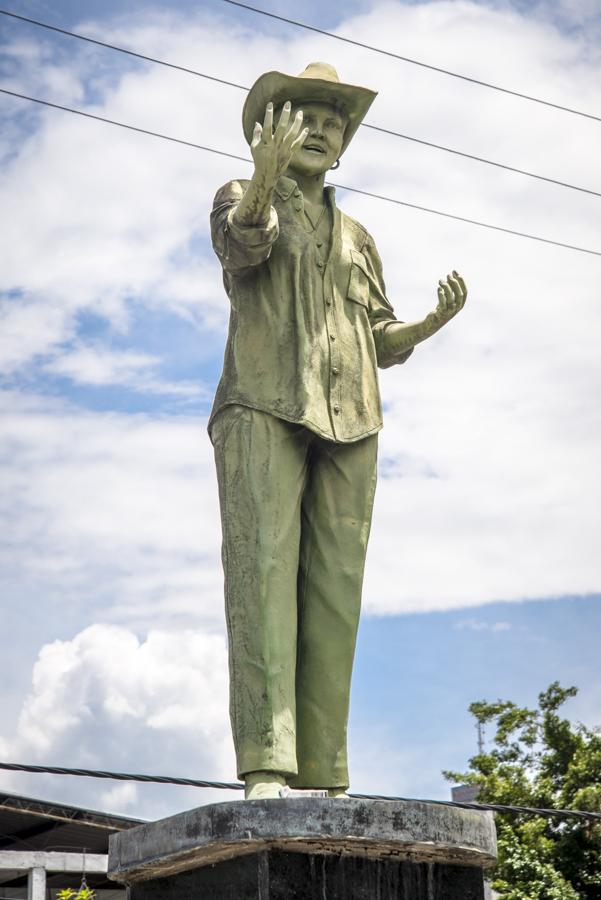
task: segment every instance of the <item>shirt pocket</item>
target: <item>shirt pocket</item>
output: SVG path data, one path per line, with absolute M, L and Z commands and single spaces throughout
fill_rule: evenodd
M 349 281 L 347 292 L 348 299 L 367 308 L 369 307 L 370 287 L 369 277 L 367 273 L 367 264 L 364 255 L 355 249 L 350 249 L 351 261 Z

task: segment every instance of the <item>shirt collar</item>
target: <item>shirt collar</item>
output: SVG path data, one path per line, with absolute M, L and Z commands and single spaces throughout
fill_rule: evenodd
M 294 191 L 298 186 L 295 180 L 286 176 L 281 176 L 278 181 L 275 190 L 279 197 L 284 201 L 288 200 Z M 335 207 L 335 186 L 327 185 L 324 190 L 332 207 Z

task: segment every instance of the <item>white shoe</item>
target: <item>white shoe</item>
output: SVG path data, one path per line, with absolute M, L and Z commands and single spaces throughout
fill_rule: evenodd
M 328 798 L 339 799 L 350 799 L 345 789 L 340 787 L 328 789 Z
M 281 790 L 286 784 L 284 777 L 276 773 L 267 771 L 258 771 L 245 774 L 245 800 L 270 799 L 279 799 Z

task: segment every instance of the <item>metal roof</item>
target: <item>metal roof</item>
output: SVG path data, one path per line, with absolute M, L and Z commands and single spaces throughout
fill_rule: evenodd
M 0 850 L 33 850 L 107 853 L 109 835 L 142 824 L 143 820 L 114 815 L 78 807 L 0 792 Z M 23 873 L 5 873 L 0 873 L 0 895 L 3 887 L 16 887 L 26 882 Z M 54 881 L 62 887 L 78 886 L 80 875 L 48 875 L 48 886 L 52 887 Z M 104 876 L 90 875 L 87 880 L 91 887 L 107 882 Z

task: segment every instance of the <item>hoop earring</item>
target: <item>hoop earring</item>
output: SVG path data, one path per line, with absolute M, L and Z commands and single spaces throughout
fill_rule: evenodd
M 340 164 L 340 159 L 337 159 L 335 163 L 330 167 L 330 170 L 335 170 L 339 168 Z

